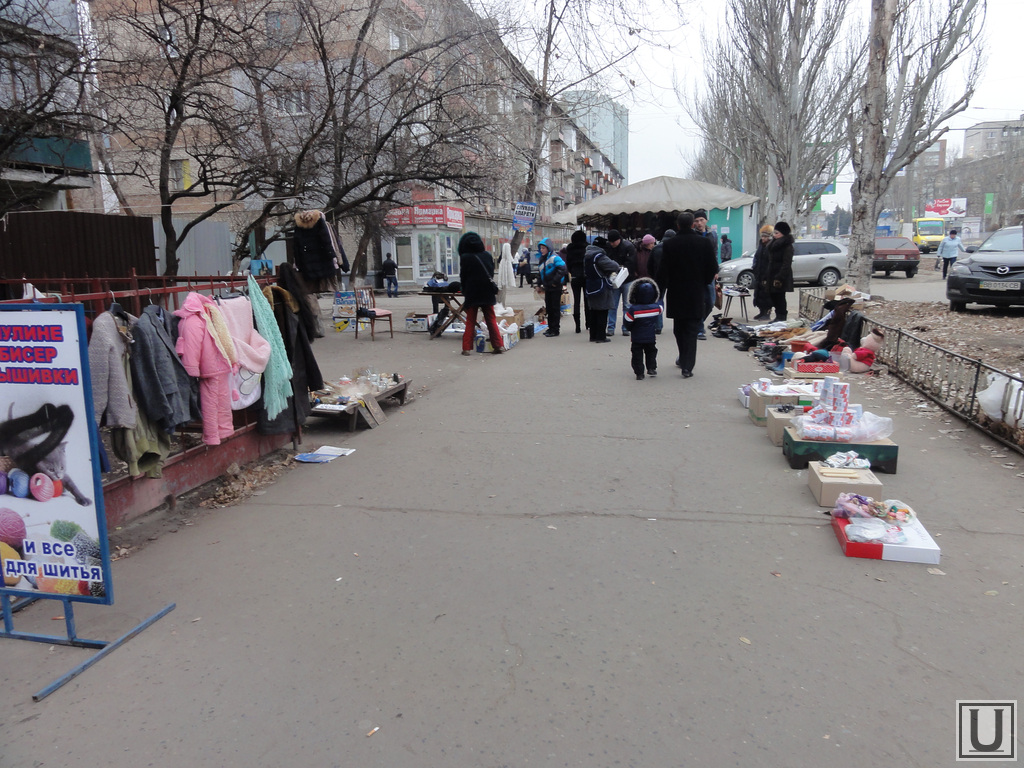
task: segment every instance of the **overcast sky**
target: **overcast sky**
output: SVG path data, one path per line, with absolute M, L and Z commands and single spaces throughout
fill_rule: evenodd
M 641 59 L 640 64 L 644 71 L 655 75 L 652 95 L 630 111 L 629 183 L 661 175 L 686 176 L 687 160 L 697 150 L 696 130 L 671 90 L 673 76 L 683 78 L 691 84 L 703 76 L 699 40 L 683 40 L 669 52 L 654 53 Z M 951 128 L 962 129 L 981 121 L 1019 119 L 1024 112 L 1024 93 L 1019 84 L 1021 33 L 1024 28 L 1024 0 L 989 0 L 985 29 L 988 61 L 971 107 L 952 121 Z M 694 26 L 702 26 L 711 35 L 721 22 L 722 0 L 693 0 L 691 7 L 696 9 Z M 951 130 L 946 137 L 950 145 L 962 146 L 963 130 Z M 683 33 L 684 38 L 696 32 L 692 27 Z

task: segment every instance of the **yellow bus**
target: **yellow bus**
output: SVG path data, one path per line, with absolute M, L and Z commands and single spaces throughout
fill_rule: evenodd
M 945 219 L 936 217 L 913 218 L 913 227 L 912 240 L 919 248 L 922 253 L 934 252 L 945 236 L 946 224 Z

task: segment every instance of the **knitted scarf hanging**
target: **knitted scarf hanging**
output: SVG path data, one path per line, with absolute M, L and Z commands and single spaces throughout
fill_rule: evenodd
M 257 328 L 260 335 L 271 343 L 271 353 L 267 367 L 263 374 L 264 404 L 268 418 L 273 419 L 287 407 L 287 399 L 292 393 L 291 379 L 292 369 L 278 325 L 272 308 L 255 279 L 250 275 L 248 279 L 248 289 Z

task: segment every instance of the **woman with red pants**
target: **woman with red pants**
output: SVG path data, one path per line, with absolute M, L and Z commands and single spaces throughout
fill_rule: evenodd
M 474 232 L 468 232 L 459 239 L 458 248 L 460 259 L 460 273 L 466 321 L 462 345 L 462 354 L 467 356 L 471 355 L 476 329 L 478 307 L 483 313 L 494 355 L 504 352 L 494 310 L 496 287 L 493 281 L 494 267 L 493 257 L 486 249 L 480 236 Z

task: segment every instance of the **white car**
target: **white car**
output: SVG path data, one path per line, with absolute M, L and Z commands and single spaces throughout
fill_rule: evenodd
M 811 283 L 830 287 L 839 284 L 847 270 L 848 251 L 846 247 L 837 241 L 826 239 L 798 239 L 794 243 L 793 276 L 794 282 Z M 719 275 L 723 283 L 733 283 L 752 290 L 754 286 L 753 258 L 745 256 L 725 262 L 720 265 Z

